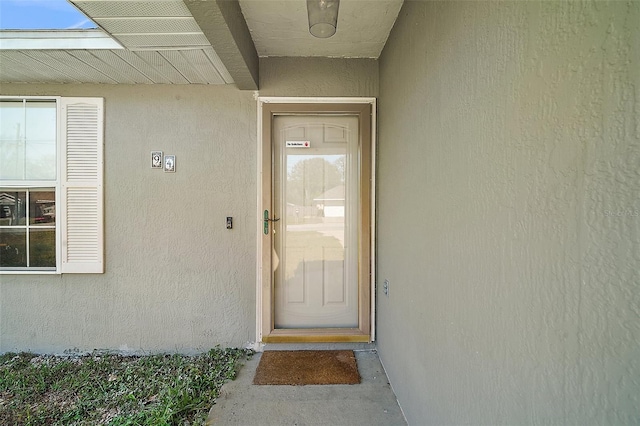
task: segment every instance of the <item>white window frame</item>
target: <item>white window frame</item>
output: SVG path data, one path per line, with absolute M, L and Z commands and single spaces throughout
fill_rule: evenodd
M 0 270 L 0 274 L 26 275 L 76 273 L 104 273 L 104 238 L 103 223 L 104 219 L 103 190 L 104 98 L 77 98 L 54 96 L 0 96 L 0 101 L 13 100 L 56 101 L 57 130 L 56 151 L 57 159 L 55 180 L 33 181 L 0 180 L 0 187 L 17 190 L 31 188 L 53 188 L 55 192 L 56 212 L 56 270 L 20 269 Z M 75 167 L 81 162 L 83 167 Z

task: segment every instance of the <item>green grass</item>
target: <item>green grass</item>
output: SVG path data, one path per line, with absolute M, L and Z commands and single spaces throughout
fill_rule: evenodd
M 171 355 L 127 356 L 108 354 L 96 354 L 73 357 L 41 356 L 27 353 L 0 355 L 0 425 L 6 425 L 190 425 L 203 425 L 223 383 L 234 378 L 242 360 L 251 356 L 252 351 L 243 349 L 216 349 L 197 356 Z

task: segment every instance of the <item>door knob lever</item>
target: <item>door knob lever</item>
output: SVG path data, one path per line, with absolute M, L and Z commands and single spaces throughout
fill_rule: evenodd
M 269 214 L 268 210 L 264 210 L 263 217 L 263 224 L 264 222 L 263 231 L 266 236 L 268 234 L 269 226 L 269 222 L 276 222 L 280 220 L 280 218 L 269 218 Z

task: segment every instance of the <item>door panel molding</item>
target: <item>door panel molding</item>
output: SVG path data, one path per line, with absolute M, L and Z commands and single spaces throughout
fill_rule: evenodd
M 256 301 L 256 338 L 258 342 L 369 342 L 374 340 L 374 276 L 374 212 L 374 202 L 375 120 L 376 98 L 288 98 L 258 97 L 258 242 Z M 277 260 L 273 254 L 273 242 L 272 223 L 264 220 L 265 210 L 269 210 L 269 218 L 273 218 L 272 203 L 273 156 L 271 143 L 272 131 L 272 119 L 274 115 L 314 115 L 335 114 L 355 115 L 359 116 L 360 148 L 360 225 L 358 231 L 358 328 L 274 329 L 273 290 L 273 273 Z M 268 233 L 264 230 L 268 224 Z

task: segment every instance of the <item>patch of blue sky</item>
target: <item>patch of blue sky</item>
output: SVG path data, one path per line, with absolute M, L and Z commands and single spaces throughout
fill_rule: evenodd
M 66 0 L 0 0 L 0 30 L 61 30 L 84 29 L 92 29 L 97 28 L 97 25 L 70 3 Z

